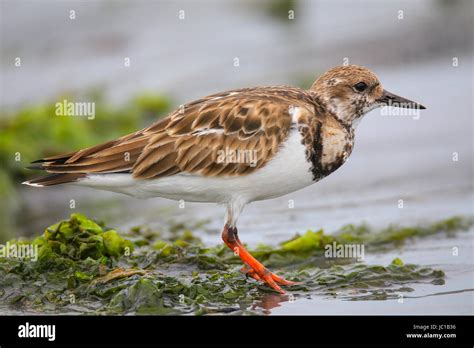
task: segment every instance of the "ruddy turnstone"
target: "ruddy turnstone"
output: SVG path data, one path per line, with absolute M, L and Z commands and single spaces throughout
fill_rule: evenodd
M 245 274 L 266 283 L 280 293 L 284 293 L 280 286 L 294 284 L 269 271 L 247 251 L 238 237 L 236 223 L 245 205 L 251 202 L 281 196 L 315 183 L 336 170 L 347 160 L 353 149 L 355 127 L 364 114 L 378 107 L 386 105 L 408 108 L 425 109 L 421 105 L 384 90 L 377 77 L 366 68 L 352 65 L 332 68 L 316 80 L 309 90 L 285 86 L 258 87 L 233 90 L 216 94 L 188 103 L 146 128 L 105 143 L 73 152 L 36 161 L 35 169 L 41 169 L 51 174 L 24 183 L 38 187 L 69 183 L 122 193 L 141 198 L 157 197 L 196 202 L 213 202 L 225 204 L 227 208 L 222 240 L 243 260 Z

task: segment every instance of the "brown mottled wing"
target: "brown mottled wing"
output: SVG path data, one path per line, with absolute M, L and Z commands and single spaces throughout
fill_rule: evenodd
M 228 175 L 242 175 L 250 173 L 266 164 L 277 152 L 281 144 L 288 136 L 292 123 L 289 107 L 299 107 L 306 115 L 314 115 L 314 105 L 310 96 L 304 90 L 288 87 L 266 87 L 231 91 L 213 95 L 185 105 L 158 122 L 140 131 L 106 143 L 65 155 L 42 159 L 42 169 L 55 173 L 100 173 L 131 172 L 134 177 L 141 179 L 157 178 L 183 172 L 200 174 L 205 176 Z
M 241 175 L 250 173 L 266 164 L 277 152 L 281 144 L 288 136 L 292 122 L 290 107 L 303 106 L 304 102 L 289 94 L 279 94 L 277 89 L 259 89 L 235 91 L 209 97 L 200 102 L 190 104 L 166 119 L 149 128 L 146 132 L 152 132 L 150 139 L 134 166 L 132 172 L 135 177 L 144 179 L 164 176 L 180 172 L 197 173 L 205 176 L 228 175 Z

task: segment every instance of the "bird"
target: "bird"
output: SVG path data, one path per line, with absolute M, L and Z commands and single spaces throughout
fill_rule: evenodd
M 126 194 L 138 198 L 158 197 L 193 202 L 211 202 L 225 205 L 226 209 L 222 240 L 243 262 L 242 272 L 280 293 L 285 293 L 282 287 L 296 284 L 273 273 L 249 253 L 238 237 L 237 222 L 244 207 L 249 203 L 278 197 L 310 186 L 332 173 L 344 164 L 353 150 L 355 129 L 364 115 L 375 108 L 387 106 L 415 109 L 426 109 L 422 105 L 386 91 L 376 75 L 364 66 L 344 65 L 331 68 L 316 79 L 309 89 L 287 86 L 273 86 L 236 89 L 210 95 L 183 105 L 146 128 L 104 143 L 72 152 L 34 161 L 31 168 L 46 171 L 46 175 L 23 183 L 37 188 L 63 184 L 71 184 Z

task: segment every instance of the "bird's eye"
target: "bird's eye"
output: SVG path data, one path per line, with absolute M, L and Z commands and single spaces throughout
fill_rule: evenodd
M 361 92 L 362 92 L 368 87 L 366 83 L 364 82 L 360 82 L 358 83 L 353 86 L 356 91 Z

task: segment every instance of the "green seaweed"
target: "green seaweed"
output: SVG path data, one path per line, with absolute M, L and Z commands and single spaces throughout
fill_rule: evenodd
M 90 258 L 95 259 L 112 256 L 117 257 L 123 255 L 125 252 L 132 253 L 134 246 L 132 242 L 121 237 L 115 230 L 103 228 L 97 223 L 83 215 L 75 213 L 71 215 L 70 219 L 59 222 L 47 228 L 43 235 L 33 240 L 32 244 L 40 246 L 40 260 L 46 260 L 51 258 L 53 252 L 55 255 L 68 257 L 74 260 Z
M 290 12 L 288 11 L 293 11 L 293 16 L 295 11 L 297 11 L 298 7 L 298 1 L 294 0 L 270 0 L 272 1 L 267 1 L 260 3 L 260 7 L 262 8 L 264 13 L 268 15 L 272 18 L 279 20 L 283 23 L 287 23 L 288 24 L 294 22 L 293 20 L 289 20 L 290 18 Z
M 405 263 L 398 257 L 386 266 L 368 264 L 351 260 L 332 259 L 324 257 L 325 246 L 335 243 L 361 242 L 368 247 L 396 246 L 399 241 L 417 236 L 422 237 L 436 233 L 452 233 L 472 226 L 472 219 L 456 217 L 425 226 L 409 228 L 392 226 L 377 233 L 367 226 L 346 226 L 329 236 L 321 230 L 297 236 L 274 247 L 262 245 L 252 252 L 280 275 L 300 283 L 288 288 L 288 295 L 282 297 L 266 286 L 246 277 L 239 272 L 241 261 L 225 246 L 207 247 L 184 225 L 174 230 L 169 239 L 144 228 L 135 228 L 122 234 L 80 214 L 72 214 L 70 219 L 61 221 L 45 229 L 44 234 L 30 241 L 10 241 L 14 243 L 29 243 L 38 247 L 39 259 L 0 258 L 0 311 L 36 313 L 123 314 L 151 314 L 158 315 L 181 314 L 264 314 L 281 301 L 288 301 L 289 297 L 318 296 L 354 301 L 361 300 L 383 300 L 397 298 L 400 293 L 413 291 L 413 286 L 420 282 L 441 285 L 445 282 L 443 271 L 423 266 Z
M 409 227 L 392 225 L 379 231 L 375 230 L 364 224 L 357 226 L 351 224 L 343 226 L 337 231 L 331 234 L 326 234 L 323 230 L 315 231 L 309 230 L 302 235 L 298 234 L 288 241 L 283 242 L 277 247 L 270 247 L 262 245 L 252 252 L 254 256 L 263 261 L 268 265 L 272 267 L 277 267 L 292 264 L 297 264 L 301 267 L 306 264 L 310 265 L 316 262 L 320 263 L 327 259 L 324 255 L 328 245 L 332 245 L 359 244 L 364 245 L 366 252 L 373 252 L 382 251 L 388 248 L 398 247 L 406 241 L 411 239 L 429 236 L 434 234 L 443 233 L 449 237 L 459 231 L 465 231 L 474 225 L 474 219 L 460 216 L 455 216 L 450 218 L 426 225 L 422 225 Z
M 340 242 L 362 242 L 374 247 L 378 247 L 394 245 L 398 246 L 403 244 L 407 240 L 418 237 L 422 237 L 440 233 L 444 233 L 451 238 L 457 231 L 463 231 L 467 230 L 474 225 L 474 221 L 473 217 L 467 218 L 459 216 L 455 216 L 450 218 L 427 225 L 414 226 L 410 227 L 393 225 L 388 226 L 379 232 L 375 233 L 366 225 L 359 226 L 349 225 L 344 226 L 340 231 L 336 232 L 336 236 L 340 239 Z

